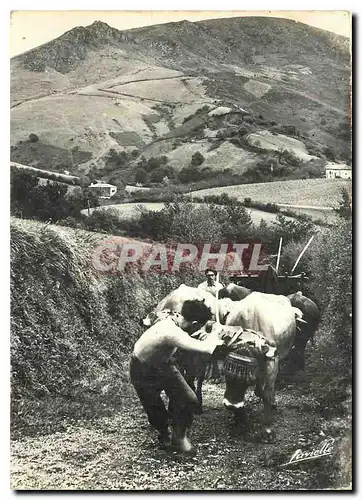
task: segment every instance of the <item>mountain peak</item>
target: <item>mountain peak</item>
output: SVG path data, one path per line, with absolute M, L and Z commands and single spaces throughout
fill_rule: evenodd
M 99 20 L 97 20 L 87 27 L 96 27 L 106 29 L 112 29 L 111 26 L 104 22 Z
M 109 45 L 115 45 L 122 39 L 122 32 L 101 21 L 97 20 L 90 25 L 86 26 L 77 26 L 69 30 L 59 37 L 38 47 L 16 57 L 23 64 L 25 68 L 31 71 L 42 72 L 46 67 L 50 67 L 63 74 L 68 72 L 77 67 L 80 61 L 84 60 L 88 52 L 92 50 L 98 50 L 103 47 Z
M 87 26 L 78 26 L 70 30 L 56 40 L 61 39 L 66 36 L 73 36 L 75 35 L 78 40 L 79 36 L 83 37 L 87 42 L 97 41 L 97 42 L 102 40 L 106 43 L 110 42 L 110 38 L 114 38 L 119 39 L 120 31 L 101 21 L 97 20 L 91 24 Z

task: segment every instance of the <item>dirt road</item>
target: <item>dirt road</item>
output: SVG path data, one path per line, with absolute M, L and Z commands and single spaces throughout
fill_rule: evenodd
M 219 490 L 278 490 L 333 488 L 342 485 L 339 463 L 340 455 L 337 451 L 339 438 L 335 437 L 334 454 L 282 467 L 298 448 L 309 452 L 330 436 L 326 430 L 325 421 L 316 413 L 315 403 L 309 394 L 291 386 L 279 387 L 276 400 L 278 408 L 276 418 L 277 441 L 273 444 L 263 444 L 259 439 L 260 422 L 262 406 L 253 394 L 249 394 L 246 414 L 247 422 L 245 426 L 235 423 L 232 416 L 221 406 L 223 385 L 205 384 L 205 410 L 203 415 L 197 416 L 192 433 L 192 440 L 197 446 L 196 457 L 188 457 L 158 449 L 155 435 L 150 429 L 137 399 L 133 396 L 125 398 L 122 411 L 109 418 L 75 423 L 65 431 L 43 436 L 28 438 L 12 443 L 12 471 L 11 488 L 19 490 Z

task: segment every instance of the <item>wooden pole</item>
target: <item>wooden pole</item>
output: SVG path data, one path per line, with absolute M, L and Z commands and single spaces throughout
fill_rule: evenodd
M 220 323 L 219 310 L 218 298 L 219 294 L 219 286 L 218 288 L 219 282 L 219 274 L 217 271 L 216 278 L 216 311 L 215 315 L 216 317 L 216 322 L 219 323 Z
M 280 239 L 278 253 L 276 267 L 276 272 L 278 276 L 278 272 L 280 260 L 282 244 L 283 238 L 281 237 Z
M 293 273 L 299 262 L 301 258 L 304 254 L 307 249 L 312 241 L 314 237 L 314 234 L 310 239 L 297 259 L 292 269 L 290 274 L 294 274 Z

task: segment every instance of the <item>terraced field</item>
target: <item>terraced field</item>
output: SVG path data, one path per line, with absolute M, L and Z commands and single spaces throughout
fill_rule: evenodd
M 124 219 L 132 218 L 137 215 L 141 206 L 146 209 L 153 211 L 160 211 L 164 208 L 165 204 L 161 202 L 157 203 L 128 203 L 113 205 L 104 206 L 94 209 L 90 209 L 90 212 L 101 209 L 117 209 L 120 213 Z M 268 223 L 276 221 L 276 214 L 254 209 L 248 209 L 252 219 L 253 223 L 258 225 L 263 220 Z M 87 209 L 81 211 L 85 215 L 87 215 L 88 211 Z M 195 206 L 201 206 L 201 204 L 194 203 Z
M 307 179 L 303 180 L 279 181 L 270 183 L 248 184 L 211 188 L 193 192 L 189 194 L 196 196 L 217 195 L 224 193 L 243 201 L 245 197 L 249 197 L 253 200 L 265 203 L 270 203 L 307 206 L 312 207 L 337 207 L 342 187 L 346 187 L 352 192 L 352 183 L 350 180 L 334 179 Z

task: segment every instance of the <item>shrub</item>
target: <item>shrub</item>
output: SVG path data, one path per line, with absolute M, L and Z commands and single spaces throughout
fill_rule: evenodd
M 245 126 L 240 126 L 238 129 L 238 135 L 242 137 L 243 137 L 249 132 L 249 128 L 244 125 Z
M 101 209 L 94 210 L 85 220 L 86 228 L 93 231 L 104 232 L 115 234 L 120 234 L 120 216 L 118 210 L 109 208 L 109 209 L 103 208 L 105 209 L 99 208 Z
M 143 155 L 137 165 L 138 169 L 142 168 L 148 173 L 149 173 L 153 170 L 166 165 L 168 161 L 168 160 L 167 156 L 163 156 L 159 157 L 156 158 L 152 157 L 148 160 L 147 161 Z
M 243 117 L 243 121 L 247 123 L 253 123 L 254 121 L 254 117 L 251 115 L 244 115 Z
M 35 174 L 19 169 L 11 169 L 10 177 L 11 187 L 10 191 L 11 213 L 16 216 L 29 217 L 33 217 L 33 208 L 34 190 L 38 183 L 38 179 Z
M 209 140 L 211 140 L 213 141 L 208 150 L 208 152 L 212 151 L 220 147 L 223 141 L 217 140 L 213 140 L 209 138 Z
M 200 108 L 197 109 L 195 113 L 184 118 L 183 123 L 183 124 L 189 121 L 196 116 L 198 116 L 203 115 L 209 112 L 211 108 L 207 105 L 205 105 Z
M 281 149 L 283 150 L 278 151 L 279 158 L 279 162 L 281 163 L 283 162 L 289 165 L 294 166 L 299 166 L 302 162 L 293 152 L 286 149 Z
M 218 195 L 208 195 L 204 196 L 203 201 L 203 202 L 211 204 L 226 205 L 238 204 L 241 205 L 240 201 L 239 203 L 236 197 L 231 197 L 226 193 L 225 192 Z
M 196 167 L 200 165 L 204 162 L 204 156 L 199 152 L 197 152 L 193 154 L 191 160 L 191 166 L 196 166 Z
M 145 169 L 141 167 L 137 169 L 135 175 L 135 181 L 138 183 L 144 184 L 146 183 L 148 179 L 148 175 Z
M 11 214 L 27 218 L 35 218 L 41 220 L 49 220 L 58 221 L 67 216 L 73 215 L 76 208 L 73 204 L 68 201 L 66 197 L 68 186 L 63 184 L 48 181 L 46 185 L 38 185 L 38 179 L 34 174 L 18 169 L 12 169 L 11 174 Z
M 33 143 L 37 142 L 39 139 L 39 138 L 37 134 L 31 133 L 29 136 L 29 141 Z
M 278 206 L 274 203 L 263 203 L 255 201 L 253 201 L 249 198 L 246 198 L 246 200 L 250 200 L 246 206 L 268 212 L 273 213 L 278 213 L 280 210 Z
M 305 215 L 301 215 L 298 220 L 289 220 L 284 216 L 278 213 L 276 217 L 277 222 L 273 224 L 278 235 L 283 237 L 286 241 L 293 241 L 298 242 L 313 234 L 316 230 L 313 223 L 311 218 Z
M 314 369 L 319 375 L 313 379 L 312 387 L 319 401 L 324 414 L 329 416 L 331 411 L 343 409 L 342 403 L 346 400 L 351 385 L 352 375 L 352 320 L 350 315 L 352 310 L 352 225 L 350 220 L 341 219 L 341 223 L 323 235 L 321 243 L 316 247 L 310 264 L 312 272 L 315 277 L 313 284 L 313 291 L 319 302 L 323 316 L 319 335 L 317 339 L 319 349 L 314 352 L 311 362 Z
M 341 190 L 341 199 L 339 202 L 339 207 L 334 209 L 335 213 L 336 213 L 343 219 L 344 219 L 348 220 L 352 218 L 352 210 L 350 196 L 348 190 L 344 186 Z
M 336 161 L 336 156 L 334 150 L 330 147 L 325 147 L 324 149 L 324 153 L 328 160 L 332 161 Z

